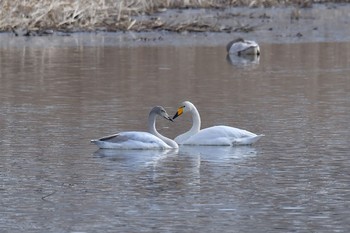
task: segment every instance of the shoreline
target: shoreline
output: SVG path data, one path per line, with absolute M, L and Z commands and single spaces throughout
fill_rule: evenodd
M 0 37 L 10 39 L 17 38 L 15 42 L 1 40 L 0 47 L 9 46 L 14 43 L 30 41 L 41 41 L 47 38 L 54 44 L 76 44 L 109 46 L 170 45 L 176 46 L 187 45 L 220 45 L 238 37 L 254 40 L 260 43 L 296 43 L 319 42 L 343 42 L 350 41 L 350 30 L 346 30 L 350 25 L 350 4 L 332 3 L 330 4 L 315 4 L 308 8 L 282 7 L 265 8 L 231 7 L 226 9 L 198 8 L 165 10 L 151 15 L 142 15 L 135 17 L 136 21 L 148 22 L 149 27 L 145 27 L 139 30 L 132 25 L 127 31 L 111 30 L 104 28 L 96 28 L 90 31 L 77 30 L 73 32 L 57 31 L 49 29 L 37 34 L 28 32 L 22 29 L 15 33 L 7 32 L 0 33 Z

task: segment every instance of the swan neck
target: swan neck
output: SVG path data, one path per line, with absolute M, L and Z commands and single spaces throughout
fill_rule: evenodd
M 160 135 L 156 129 L 155 125 L 156 123 L 156 114 L 152 113 L 149 114 L 148 123 L 148 129 L 149 133 L 150 133 L 158 137 L 158 135 Z
M 150 113 L 148 120 L 148 129 L 149 133 L 153 134 L 154 135 L 159 138 L 172 148 L 178 148 L 178 146 L 176 142 L 162 135 L 157 131 L 156 126 L 156 119 L 157 115 L 153 113 Z
M 199 113 L 195 106 L 194 105 L 191 111 L 192 115 L 192 126 L 190 130 L 190 132 L 194 133 L 198 133 L 200 130 L 201 125 L 201 121 Z

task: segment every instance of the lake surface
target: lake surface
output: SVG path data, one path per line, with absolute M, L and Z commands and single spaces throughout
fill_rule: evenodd
M 176 46 L 89 46 L 79 43 L 75 46 L 60 46 L 56 44 L 48 46 L 29 46 L 25 43 L 15 45 L 15 41 L 10 45 L 0 47 L 0 131 L 1 135 L 0 176 L 0 232 L 350 232 L 350 226 L 350 130 L 350 42 L 325 43 L 261 44 L 262 55 L 259 60 L 247 61 L 226 57 L 225 46 Z M 98 150 L 89 140 L 121 131 L 136 130 L 145 131 L 149 110 L 156 105 L 163 105 L 171 116 L 183 100 L 189 100 L 195 104 L 201 114 L 203 127 L 224 124 L 267 135 L 252 147 L 194 147 L 186 146 L 174 151 L 138 151 Z M 173 138 L 190 127 L 192 118 L 184 114 L 173 123 L 160 118 L 156 126 L 163 135 Z M 32 38 L 32 44 L 44 38 Z

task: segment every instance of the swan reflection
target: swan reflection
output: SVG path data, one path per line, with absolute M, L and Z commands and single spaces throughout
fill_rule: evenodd
M 254 147 L 248 146 L 239 146 L 235 147 L 221 146 L 185 146 L 185 145 L 180 147 L 179 152 L 180 155 L 190 155 L 194 156 L 195 155 L 199 156 L 201 161 L 216 162 L 225 162 L 229 161 L 234 162 L 238 162 L 248 158 L 255 157 L 258 153 Z
M 178 149 L 162 150 L 118 150 L 102 149 L 98 150 L 94 152 L 94 157 L 106 158 L 111 161 L 119 162 L 124 164 L 124 166 L 138 168 L 142 167 L 146 167 L 150 165 L 154 165 L 161 160 L 169 156 L 173 155 L 177 155 Z
M 257 68 L 259 64 L 260 60 L 260 55 L 245 55 L 239 56 L 235 54 L 227 54 L 226 59 L 230 64 L 238 68 L 242 68 L 249 69 Z

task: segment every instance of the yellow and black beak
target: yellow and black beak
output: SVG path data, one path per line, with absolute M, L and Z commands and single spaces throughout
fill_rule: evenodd
M 176 113 L 173 117 L 172 119 L 174 120 L 174 119 L 183 114 L 184 110 L 183 111 L 184 107 L 184 106 L 180 107 L 179 107 Z

